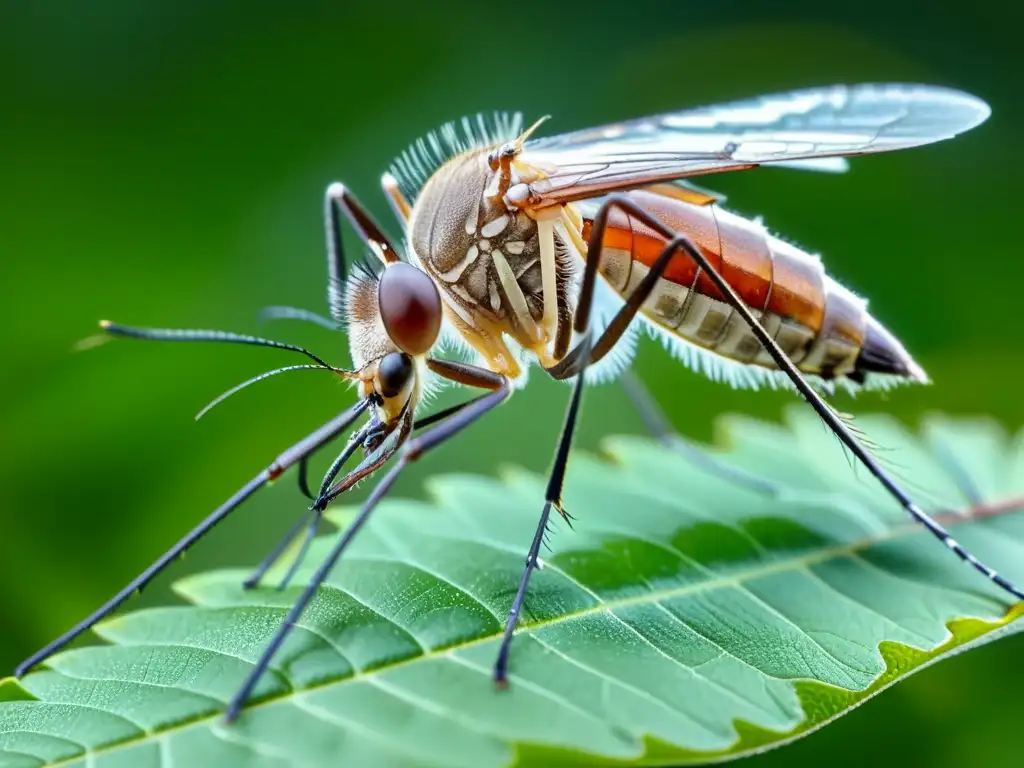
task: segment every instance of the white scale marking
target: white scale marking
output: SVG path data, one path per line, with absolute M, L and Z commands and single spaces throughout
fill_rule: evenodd
M 509 224 L 510 218 L 507 214 L 503 214 L 498 217 L 484 224 L 481 230 L 481 234 L 487 238 L 493 237 L 501 233 Z
M 461 285 L 453 285 L 450 290 L 470 305 L 474 305 L 477 303 Z
M 459 280 L 466 269 L 470 264 L 474 263 L 480 253 L 476 245 L 471 245 L 467 251 L 466 255 L 452 268 L 442 273 L 437 274 L 439 278 L 448 283 L 453 283 Z
M 476 328 L 476 324 L 473 316 L 458 302 L 451 299 L 447 292 L 442 292 L 442 302 L 448 307 L 470 328 Z M 461 286 L 453 286 L 453 292 Z M 462 293 L 466 293 L 463 289 Z
M 504 246 L 505 250 L 510 254 L 515 255 L 521 255 L 525 249 L 525 241 L 507 241 Z

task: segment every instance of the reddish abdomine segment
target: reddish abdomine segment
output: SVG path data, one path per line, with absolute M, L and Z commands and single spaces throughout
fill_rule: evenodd
M 861 377 L 868 372 L 899 374 L 922 378 L 923 374 L 896 339 L 868 314 L 865 303 L 826 275 L 818 258 L 770 234 L 757 222 L 745 219 L 714 205 L 695 205 L 659 188 L 634 190 L 626 194 L 672 229 L 688 236 L 758 317 L 777 342 L 802 371 L 830 379 L 840 376 Z M 736 361 L 775 369 L 775 363 L 707 276 L 692 259 L 679 252 L 642 310 L 647 317 L 677 336 Z M 640 222 L 616 209 L 611 215 L 605 235 L 601 272 L 621 295 L 628 296 L 647 273 L 666 244 L 664 238 Z M 582 235 L 588 240 L 593 220 L 585 219 Z

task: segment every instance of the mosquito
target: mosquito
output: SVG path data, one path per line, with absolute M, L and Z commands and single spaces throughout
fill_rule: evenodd
M 356 385 L 359 401 L 282 453 L 112 599 L 16 668 L 21 676 L 111 613 L 253 494 L 294 466 L 311 506 L 245 583 L 254 586 L 291 543 L 305 536 L 282 586 L 293 576 L 325 508 L 356 484 L 394 460 L 314 573 L 226 710 L 227 721 L 237 718 L 257 682 L 327 576 L 404 468 L 508 400 L 535 364 L 554 379 L 574 382 L 536 529 L 508 616 L 492 676 L 499 687 L 507 685 L 510 646 L 553 511 L 569 521 L 560 497 L 585 382 L 625 375 L 629 393 L 663 439 L 675 436 L 634 374 L 626 372 L 637 332 L 649 332 L 691 369 L 739 387 L 786 386 L 807 400 L 830 430 L 908 513 L 958 556 L 1019 600 L 1024 593 L 967 551 L 913 501 L 822 397 L 838 388 L 875 389 L 928 378 L 894 335 L 868 312 L 866 303 L 825 273 L 819 258 L 768 233 L 762 224 L 722 209 L 720 196 L 691 184 L 690 177 L 769 165 L 827 171 L 844 171 L 845 157 L 915 147 L 954 137 L 986 120 L 991 110 L 982 100 L 962 92 L 931 86 L 884 84 L 808 89 L 628 121 L 544 138 L 532 137 L 543 120 L 525 130 L 518 115 L 497 114 L 448 124 L 410 146 L 382 177 L 383 192 L 403 228 L 405 259 L 347 187 L 333 182 L 324 195 L 330 319 L 297 309 L 272 307 L 269 314 L 347 328 L 353 367 L 340 369 L 297 345 L 220 331 L 148 329 L 101 322 L 106 334 L 147 340 L 224 342 L 280 348 L 304 355 L 312 362 L 267 372 L 234 388 L 217 400 L 265 377 L 300 368 L 324 369 Z M 419 414 L 426 391 L 444 381 L 480 391 L 475 397 L 427 417 Z M 308 458 L 348 431 L 364 415 L 313 495 L 306 480 Z M 342 249 L 342 216 L 349 221 L 371 255 L 350 270 Z M 348 462 L 361 451 L 357 464 L 341 476 Z M 470 355 L 444 355 L 453 345 Z

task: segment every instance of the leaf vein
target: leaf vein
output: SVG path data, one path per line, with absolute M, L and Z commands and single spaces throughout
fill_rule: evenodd
M 882 613 L 878 610 L 853 596 L 846 593 L 822 577 L 810 567 L 806 567 L 801 570 L 812 578 L 845 601 L 856 607 L 867 611 L 881 618 L 888 626 L 897 628 L 919 639 L 922 643 L 918 648 L 925 649 L 932 644 L 927 637 Z M 868 649 L 873 651 L 876 649 Z
M 388 752 L 412 759 L 417 762 L 424 761 L 423 755 L 412 750 L 406 749 L 401 746 L 400 740 L 396 740 L 378 732 L 358 721 L 340 716 L 336 713 L 310 702 L 307 696 L 301 695 L 296 697 L 294 703 L 296 707 L 308 713 L 317 719 L 329 725 L 349 731 L 365 740 L 381 746 Z M 437 764 L 430 760 L 430 764 Z
M 514 684 L 523 688 L 534 692 L 580 714 L 581 715 L 604 726 L 612 725 L 610 720 L 602 718 L 591 712 L 584 709 L 570 700 L 527 679 L 510 672 L 509 677 L 510 684 Z M 492 680 L 492 673 L 490 669 L 478 665 L 454 653 L 450 653 L 448 657 L 455 662 L 484 676 L 490 681 Z
M 554 654 L 570 664 L 610 684 L 626 690 L 640 697 L 701 729 L 714 734 L 706 725 L 693 718 L 693 716 L 650 692 L 607 674 L 603 671 L 579 661 L 561 651 L 535 634 L 531 636 L 540 644 Z

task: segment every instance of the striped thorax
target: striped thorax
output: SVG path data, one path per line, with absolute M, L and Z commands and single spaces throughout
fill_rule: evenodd
M 434 279 L 442 294 L 446 315 L 467 341 L 499 370 L 513 377 L 519 375 L 519 364 L 502 337 L 507 336 L 520 346 L 535 352 L 544 364 L 554 362 L 550 348 L 556 332 L 555 315 L 558 299 L 545 303 L 545 273 L 549 271 L 553 282 L 557 260 L 566 261 L 554 251 L 553 228 L 546 228 L 543 240 L 536 218 L 507 204 L 502 196 L 494 194 L 501 171 L 492 169 L 488 161 L 489 148 L 466 152 L 451 159 L 428 179 L 415 203 L 408 226 L 410 246 L 421 267 Z M 563 301 L 567 286 L 562 284 Z

